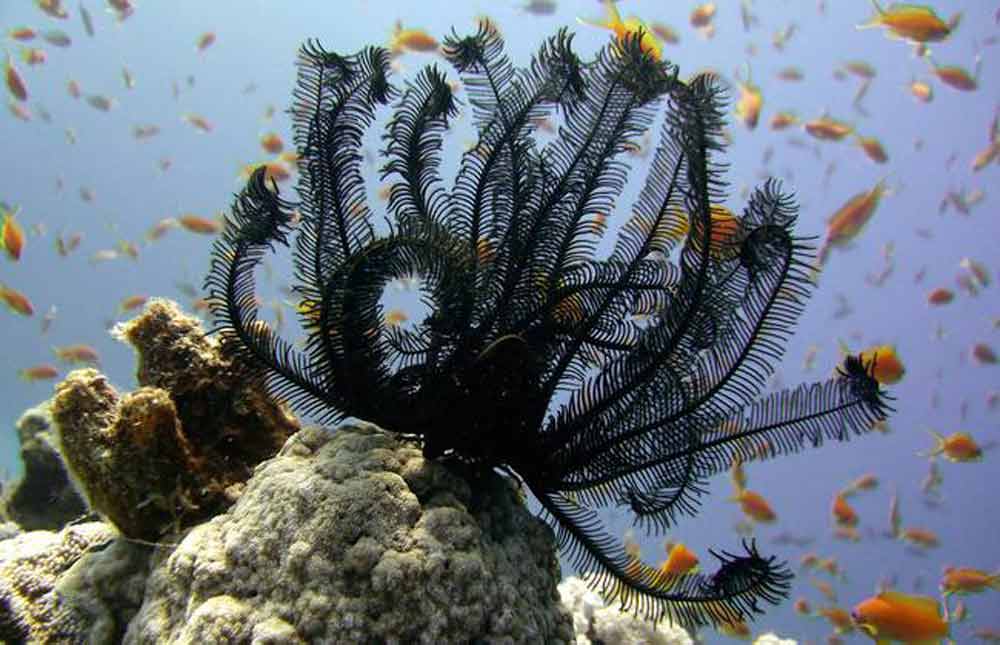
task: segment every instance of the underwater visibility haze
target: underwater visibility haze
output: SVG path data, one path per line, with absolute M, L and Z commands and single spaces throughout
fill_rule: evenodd
M 134 379 L 131 359 L 103 330 L 156 295 L 170 296 L 203 313 L 228 352 L 244 357 L 305 418 L 330 424 L 354 416 L 422 441 L 424 454 L 469 471 L 499 468 L 521 481 L 562 546 L 563 574 L 597 572 L 591 583 L 631 611 L 733 636 L 737 623 L 804 642 L 879 633 L 865 600 L 885 589 L 962 601 L 970 615 L 950 618 L 953 638 L 985 638 L 1000 627 L 1000 597 L 995 590 L 955 589 L 946 565 L 995 572 L 1000 553 L 988 535 L 1000 503 L 988 493 L 1000 391 L 996 362 L 995 207 L 989 187 L 1000 172 L 1000 85 L 990 76 L 1000 17 L 982 3 L 949 3 L 918 15 L 921 31 L 868 2 L 758 3 L 531 2 L 492 6 L 409 3 L 180 4 L 172 12 L 154 3 L 54 17 L 31 3 L 0 9 L 8 45 L 6 138 L 12 151 L 3 187 L 8 388 L 3 410 L 8 420 L 44 398 L 73 361 L 94 363 L 124 386 Z M 7 469 L 18 470 L 16 436 L 6 438 Z M 855 623 L 837 620 L 855 606 Z

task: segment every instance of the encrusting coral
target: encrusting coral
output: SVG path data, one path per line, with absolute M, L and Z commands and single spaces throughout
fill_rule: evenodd
M 572 642 L 572 624 L 557 595 L 558 567 L 552 531 L 528 511 L 513 484 L 495 474 L 475 488 L 423 454 L 418 446 L 367 424 L 346 424 L 334 433 L 307 427 L 290 439 L 277 457 L 261 464 L 238 501 L 226 512 L 191 530 L 173 552 L 157 551 L 143 606 L 126 633 L 126 643 L 181 643 L 258 642 L 262 643 L 359 642 L 453 643 L 462 642 Z
M 104 516 L 126 536 L 154 542 L 167 533 L 210 517 L 230 504 L 257 464 L 276 453 L 285 440 L 298 428 L 298 422 L 270 398 L 259 381 L 244 378 L 239 364 L 219 355 L 217 340 L 206 336 L 198 319 L 185 314 L 171 301 L 152 299 L 140 316 L 119 326 L 114 333 L 137 349 L 139 390 L 121 396 L 101 373 L 93 369 L 76 370 L 58 385 L 51 406 L 58 446 L 72 480 L 91 508 Z

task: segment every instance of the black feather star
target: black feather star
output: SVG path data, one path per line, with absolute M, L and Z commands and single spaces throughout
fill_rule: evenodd
M 643 52 L 636 39 L 610 43 L 589 64 L 578 59 L 564 30 L 547 40 L 525 70 L 512 67 L 496 29 L 485 23 L 474 36 L 445 40 L 444 55 L 462 76 L 479 134 L 476 146 L 463 154 L 452 191 L 444 190 L 439 175 L 441 139 L 457 111 L 457 101 L 442 71 L 427 67 L 399 94 L 388 82 L 389 53 L 370 47 L 351 57 L 330 53 L 311 41 L 302 47 L 292 113 L 301 174 L 298 204 L 287 203 L 259 169 L 237 199 L 215 248 L 206 284 L 225 350 L 254 366 L 276 394 L 326 423 L 356 416 L 422 442 L 424 453 L 477 472 L 499 469 L 518 477 L 537 498 L 560 543 L 580 569 L 593 570 L 592 584 L 640 615 L 692 625 L 741 621 L 787 595 L 791 575 L 786 565 L 759 554 L 752 542 L 740 554 L 715 553 L 721 564 L 713 575 L 670 576 L 637 562 L 603 528 L 597 508 L 623 506 L 645 530 L 665 531 L 680 514 L 694 514 L 707 477 L 749 460 L 768 458 L 865 432 L 891 411 L 870 367 L 850 356 L 833 379 L 758 398 L 808 297 L 811 246 L 791 233 L 797 206 L 770 181 L 754 193 L 741 216 L 719 216 L 725 185 L 721 177 L 722 90 L 710 74 L 679 81 L 676 68 Z M 257 319 L 253 270 L 275 243 L 285 244 L 297 222 L 293 265 L 307 343 L 300 352 Z M 594 258 L 604 221 L 629 177 L 622 155 L 647 130 L 665 103 L 662 131 L 644 187 L 607 260 Z M 361 170 L 363 137 L 378 107 L 396 101 L 384 138 L 382 179 L 391 179 L 389 232 L 377 235 Z M 430 314 L 415 327 L 386 325 L 379 300 L 390 280 L 419 275 Z M 562 125 L 553 141 L 540 148 L 533 135 L 541 120 L 552 117 Z

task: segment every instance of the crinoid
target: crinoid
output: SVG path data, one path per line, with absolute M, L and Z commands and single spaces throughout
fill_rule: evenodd
M 639 614 L 689 625 L 733 622 L 761 611 L 760 599 L 778 603 L 790 584 L 787 567 L 748 544 L 740 554 L 721 553 L 716 573 L 672 578 L 630 559 L 620 542 L 605 532 L 597 509 L 619 505 L 645 530 L 663 531 L 681 514 L 694 514 L 707 477 L 727 469 L 737 460 L 763 459 L 865 432 L 890 411 L 878 384 L 860 359 L 848 358 L 834 379 L 758 398 L 808 295 L 811 246 L 791 233 L 797 206 L 770 181 L 753 194 L 741 216 L 721 216 L 725 185 L 715 156 L 722 151 L 722 89 L 710 74 L 679 81 L 676 68 L 641 51 L 636 39 L 610 43 L 588 64 L 577 58 L 565 30 L 547 40 L 526 69 L 514 70 L 496 30 L 484 24 L 474 36 L 447 38 L 443 51 L 464 81 L 479 142 L 462 156 L 452 191 L 443 189 L 439 171 L 442 136 L 457 113 L 457 100 L 442 71 L 426 67 L 400 94 L 388 83 L 388 52 L 375 47 L 344 57 L 307 42 L 300 51 L 292 112 L 301 173 L 298 204 L 285 201 L 259 170 L 236 200 L 214 252 L 206 287 L 225 349 L 256 368 L 275 394 L 326 423 L 354 415 L 422 442 L 424 453 L 476 472 L 498 469 L 517 475 L 536 498 L 577 567 L 595 572 L 592 582 Z M 257 320 L 253 270 L 275 243 L 288 244 L 296 208 L 299 213 L 293 258 L 300 314 L 309 339 L 300 351 Z M 604 221 L 626 183 L 628 168 L 621 158 L 665 106 L 662 129 L 647 179 L 606 260 L 594 258 Z M 376 231 L 361 170 L 363 137 L 379 106 L 396 100 L 386 132 L 382 178 L 391 182 L 386 230 Z M 391 279 L 419 275 L 430 315 L 412 328 L 384 323 L 379 299 Z M 543 147 L 533 137 L 540 121 L 552 117 L 560 124 L 557 136 Z

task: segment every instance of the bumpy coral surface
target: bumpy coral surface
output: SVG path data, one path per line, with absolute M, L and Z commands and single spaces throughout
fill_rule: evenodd
M 125 536 L 155 541 L 166 533 L 203 520 L 229 505 L 256 465 L 274 454 L 299 424 L 269 397 L 260 381 L 245 378 L 240 364 L 219 356 L 217 342 L 206 335 L 198 319 L 183 314 L 172 301 L 153 300 L 139 317 L 118 327 L 114 333 L 134 346 L 139 357 L 138 380 L 142 388 L 122 396 L 103 375 L 93 369 L 73 371 L 57 388 L 51 407 L 59 449 L 75 484 L 93 509 L 105 515 Z
M 472 486 L 444 467 L 423 457 L 420 448 L 367 424 L 339 428 L 335 434 L 311 427 L 295 435 L 275 458 L 261 465 L 234 507 L 190 532 L 175 551 L 155 562 L 142 609 L 128 629 L 126 643 L 311 642 L 570 642 L 573 637 L 569 615 L 560 606 L 557 590 L 558 568 L 552 531 L 527 511 L 517 491 L 505 480 L 493 476 Z
M 119 641 L 128 621 L 135 612 L 141 599 L 147 559 L 140 547 L 119 541 L 106 548 L 102 548 L 114 538 L 114 530 L 105 523 L 94 522 L 66 527 L 60 532 L 34 531 L 0 542 L 0 641 L 7 643 L 106 643 Z

